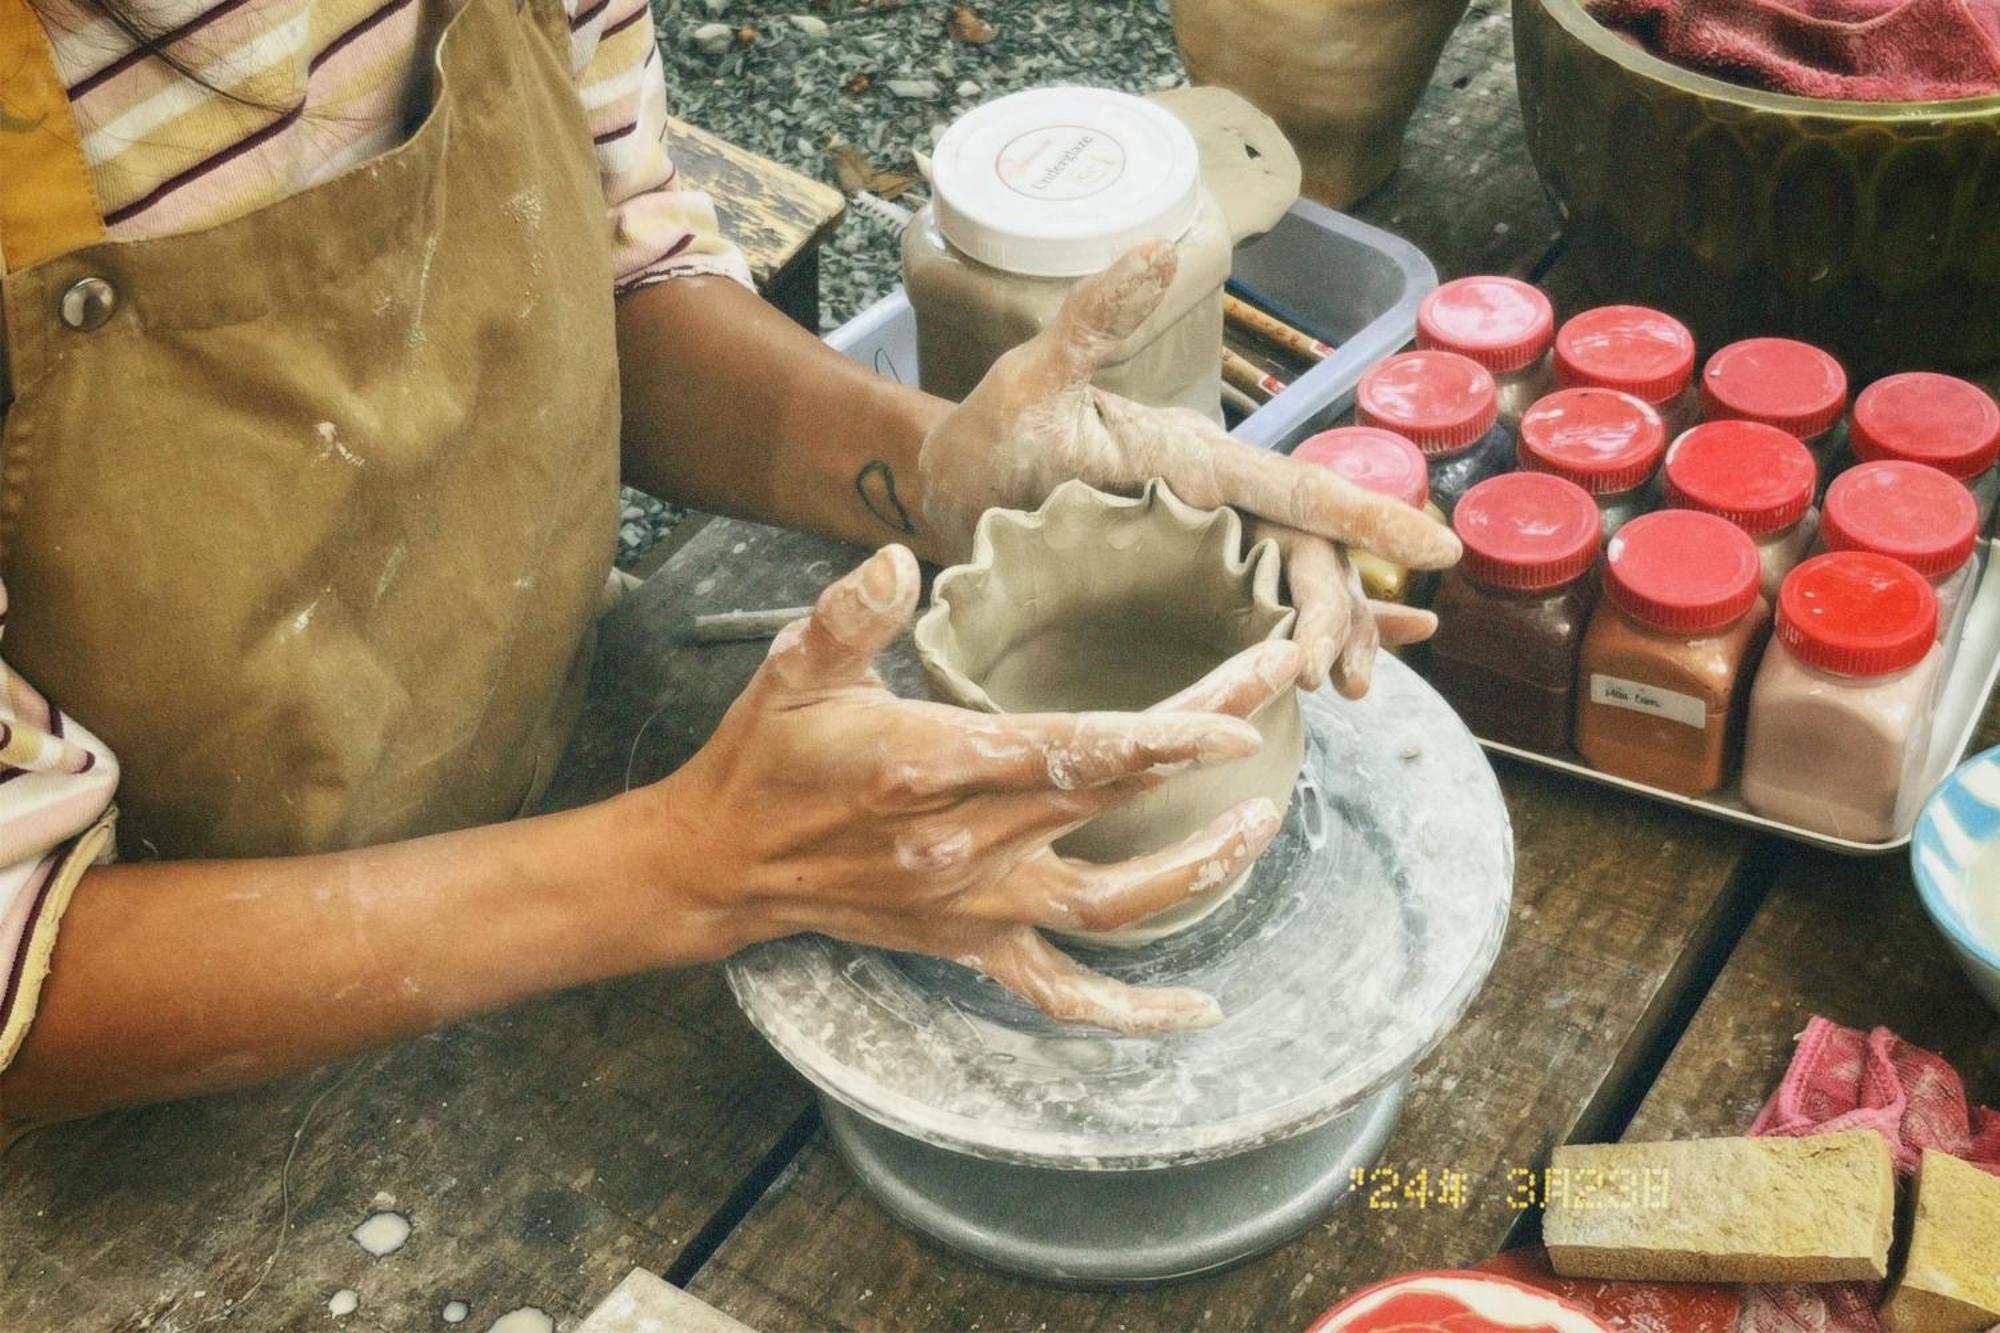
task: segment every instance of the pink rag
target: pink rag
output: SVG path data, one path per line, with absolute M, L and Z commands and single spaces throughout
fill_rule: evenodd
M 1947 1152 L 2000 1176 L 2000 1112 L 1970 1107 L 1957 1072 L 1937 1054 L 1908 1044 L 1884 1027 L 1863 1033 L 1814 1016 L 1800 1036 L 1793 1061 L 1781 1083 L 1748 1130 L 1752 1136 L 1801 1136 L 1858 1129 L 1876 1129 L 1890 1145 L 1900 1178 L 1914 1173 L 1926 1148 Z M 1749 1288 L 1738 1322 L 1739 1333 L 1883 1333 L 1875 1311 L 1880 1294 L 1876 1283 Z
M 1879 101 L 1946 100 L 2000 93 L 2000 0 L 1586 0 L 1587 9 L 1601 22 L 1627 31 L 1655 54 L 1685 68 L 1748 86 L 1820 99 Z

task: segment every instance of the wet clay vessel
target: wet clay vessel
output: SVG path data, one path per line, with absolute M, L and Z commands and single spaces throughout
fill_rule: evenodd
M 1233 510 L 1204 511 L 1187 506 L 1156 480 L 1137 498 L 1108 495 L 1074 480 L 1058 487 L 1036 513 L 992 509 L 978 524 L 972 561 L 941 573 L 913 638 L 936 699 L 987 712 L 1145 710 L 1180 691 L 1244 648 L 1289 633 L 1294 613 L 1278 601 L 1281 557 L 1268 541 L 1243 554 L 1241 521 Z M 1171 846 L 1240 801 L 1263 795 L 1286 809 L 1304 757 L 1297 692 L 1288 690 L 1249 719 L 1264 736 L 1260 751 L 1235 763 L 1183 774 L 1095 819 L 1056 843 L 1059 853 L 1093 863 L 1122 860 Z M 1238 878 L 1129 928 L 1077 936 L 1095 943 L 1136 946 L 1185 928 L 1217 909 L 1241 884 Z

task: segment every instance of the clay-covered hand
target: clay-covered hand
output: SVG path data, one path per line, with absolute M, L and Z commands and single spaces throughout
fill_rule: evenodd
M 924 517 L 949 551 L 966 552 L 978 517 L 991 507 L 1035 508 L 1057 484 L 1075 477 L 1107 491 L 1133 493 L 1150 478 L 1161 477 L 1180 499 L 1203 508 L 1233 506 L 1252 519 L 1251 537 L 1274 537 L 1282 547 L 1292 603 L 1299 612 L 1293 636 L 1303 649 L 1299 683 L 1313 688 L 1330 676 L 1351 696 L 1365 691 L 1378 641 L 1410 642 L 1427 636 L 1436 623 L 1426 612 L 1368 604 L 1340 548 L 1359 546 L 1409 568 L 1436 570 L 1456 561 L 1460 545 L 1448 529 L 1401 502 L 1358 489 L 1324 469 L 1234 441 L 1198 412 L 1150 408 L 1091 386 L 1096 369 L 1159 307 L 1178 262 L 1173 245 L 1156 241 L 1130 251 L 1101 274 L 1076 284 L 1048 329 L 999 360 L 972 394 L 928 433 L 919 458 Z
M 700 869 L 711 899 L 704 906 L 729 922 L 724 934 L 745 943 L 810 930 L 869 945 L 942 956 L 975 968 L 1056 1018 L 1136 1033 L 1210 1025 L 1221 1017 L 1214 999 L 1196 990 L 1132 988 L 1084 968 L 1045 940 L 1036 927 L 1103 930 L 1126 926 L 1230 880 L 1263 850 L 1279 829 L 1280 813 L 1268 799 L 1247 800 L 1180 844 L 1128 863 L 1099 865 L 1071 861 L 1050 850 L 1051 840 L 1180 769 L 1242 758 L 1260 744 L 1256 729 L 1242 720 L 1294 681 L 1299 650 L 1287 642 L 1259 644 L 1151 712 L 996 716 L 893 696 L 870 666 L 909 621 L 921 585 L 915 558 L 891 545 L 826 590 L 809 618 L 790 624 L 704 749 L 658 787 L 666 856 Z

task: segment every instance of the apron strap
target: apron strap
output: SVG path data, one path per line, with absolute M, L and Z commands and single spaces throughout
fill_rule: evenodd
M 38 261 L 97 242 L 104 238 L 105 228 L 69 101 L 45 28 L 27 0 L 0 0 L 0 275 L 19 271 Z

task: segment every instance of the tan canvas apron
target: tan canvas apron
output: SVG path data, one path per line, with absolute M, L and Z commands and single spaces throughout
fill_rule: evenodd
M 573 720 L 615 532 L 618 418 L 609 239 L 591 138 L 570 71 L 568 26 L 556 0 L 470 0 L 444 35 L 429 115 L 404 146 L 301 194 L 197 234 L 77 248 L 0 278 L 14 401 L 0 433 L 0 570 L 11 595 L 7 659 L 110 743 L 122 760 L 120 847 L 129 855 L 280 854 L 373 842 L 503 817 L 517 810 Z

